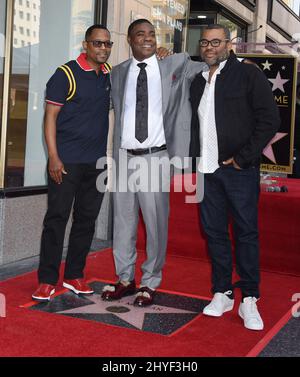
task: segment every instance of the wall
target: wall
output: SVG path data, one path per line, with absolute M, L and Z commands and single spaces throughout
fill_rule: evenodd
M 217 4 L 218 3 L 227 9 L 231 12 L 239 17 L 245 21 L 249 24 L 252 24 L 253 20 L 253 12 L 236 0 L 229 0 L 231 1 L 225 0 L 216 0 Z
M 1 225 L 2 243 L 0 252 L 2 256 L 1 261 L 3 265 L 20 259 L 24 259 L 39 253 L 39 246 L 42 223 L 41 219 L 46 209 L 46 195 L 40 195 L 40 196 L 17 198 L 5 199 L 0 200 L 3 208 Z
M 128 27 L 132 20 L 132 14 L 138 15 L 144 18 L 150 18 L 151 14 L 151 10 L 152 0 L 108 0 L 108 15 L 107 28 L 111 31 L 114 44 L 110 60 L 113 65 L 117 64 L 129 58 L 130 54 L 129 51 L 129 47 L 127 41 L 127 31 Z
M 40 243 L 43 226 L 43 221 L 47 208 L 47 194 L 34 196 L 15 198 L 8 198 L 0 199 L 0 265 L 2 265 L 39 255 L 40 251 Z M 107 215 L 110 210 L 109 196 L 107 192 L 104 197 L 102 207 L 97 221 L 95 235 L 96 239 L 104 240 L 108 239 L 109 233 L 111 230 L 111 224 L 107 219 Z M 72 214 L 67 225 L 64 246 L 66 248 L 68 244 L 68 239 L 71 226 Z

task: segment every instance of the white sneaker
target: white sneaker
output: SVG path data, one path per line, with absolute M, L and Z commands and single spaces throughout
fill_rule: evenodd
M 257 298 L 253 297 L 247 297 L 240 303 L 239 310 L 239 315 L 244 321 L 244 325 L 247 329 L 254 330 L 263 330 L 264 326 L 263 321 L 258 311 L 256 303 L 257 302 Z
M 215 293 L 213 298 L 209 305 L 208 305 L 204 308 L 203 313 L 204 314 L 209 316 L 218 317 L 222 316 L 224 312 L 227 312 L 232 310 L 234 305 L 234 299 L 230 299 L 227 295 L 233 294 L 232 293 L 232 291 L 228 291 L 224 293 Z

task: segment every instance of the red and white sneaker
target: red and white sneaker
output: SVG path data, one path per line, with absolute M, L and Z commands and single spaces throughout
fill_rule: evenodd
M 85 279 L 75 279 L 71 280 L 65 279 L 63 283 L 63 286 L 68 289 L 72 291 L 77 294 L 93 294 L 94 292 L 94 290 L 83 280 Z
M 55 286 L 49 284 L 41 283 L 38 287 L 36 291 L 33 293 L 32 297 L 34 300 L 43 301 L 50 301 L 51 296 L 55 293 Z

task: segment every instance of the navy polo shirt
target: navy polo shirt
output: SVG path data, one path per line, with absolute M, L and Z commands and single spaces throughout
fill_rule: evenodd
M 68 70 L 64 69 L 58 68 L 47 84 L 46 93 L 46 102 L 54 105 L 61 106 L 61 110 L 58 115 L 56 125 L 56 137 L 58 153 L 61 160 L 65 163 L 92 163 L 97 161 L 101 157 L 106 156 L 108 129 L 108 117 L 110 101 L 110 78 L 109 70 L 103 65 L 99 75 L 89 65 L 86 59 L 86 54 L 81 54 L 77 60 L 73 60 L 65 64 L 72 70 L 75 81 L 72 79 L 72 88 L 69 79 L 72 75 L 67 75 Z M 73 95 L 70 99 L 70 88 Z

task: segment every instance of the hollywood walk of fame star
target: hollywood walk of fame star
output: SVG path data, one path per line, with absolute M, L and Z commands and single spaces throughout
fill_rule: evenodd
M 267 59 L 265 63 L 261 63 L 264 68 L 263 69 L 263 70 L 267 70 L 271 71 L 271 66 L 274 64 L 270 63 L 269 62 Z
M 174 308 L 154 304 L 148 307 L 141 308 L 133 306 L 133 302 L 135 298 L 135 295 L 126 297 L 116 301 L 102 301 L 101 295 L 95 294 L 93 296 L 89 297 L 89 301 L 93 301 L 93 304 L 90 303 L 85 306 L 83 306 L 73 309 L 62 311 L 57 312 L 57 314 L 66 314 L 64 315 L 73 314 L 112 314 L 118 317 L 124 321 L 139 329 L 143 329 L 144 318 L 146 313 L 155 314 L 199 314 L 196 312 Z
M 277 89 L 281 90 L 284 94 L 285 93 L 284 86 L 284 84 L 291 80 L 287 79 L 282 79 L 279 70 L 275 79 L 268 79 L 273 85 L 272 91 L 274 92 Z
M 263 151 L 263 155 L 264 155 L 275 164 L 277 163 L 274 153 L 272 145 L 283 138 L 289 134 L 287 133 L 279 133 L 281 132 L 277 133 L 265 148 Z

